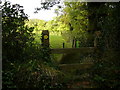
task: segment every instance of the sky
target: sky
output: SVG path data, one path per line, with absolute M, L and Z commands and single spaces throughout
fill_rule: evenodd
M 24 11 L 27 15 L 28 14 L 29 17 L 27 18 L 32 19 L 39 19 L 47 21 L 51 20 L 56 16 L 57 16 L 54 12 L 55 7 L 54 7 L 50 10 L 45 10 L 37 11 L 39 12 L 35 14 L 34 11 L 35 13 L 35 8 L 38 7 L 42 6 L 40 5 L 40 1 L 42 0 L 6 0 L 9 1 L 13 4 L 17 4 L 16 3 L 21 5 L 22 7 L 23 5 Z
M 54 19 L 52 18 L 57 16 L 54 12 L 55 7 L 56 9 L 55 5 L 51 10 L 43 10 L 39 11 L 36 15 L 35 12 L 34 14 L 35 8 L 42 6 L 40 4 L 41 1 L 45 1 L 43 0 L 7 0 L 5 1 L 9 1 L 13 4 L 17 4 L 16 3 L 21 5 L 21 7 L 22 5 L 25 10 L 23 11 L 27 14 L 28 14 L 29 17 L 27 18 L 32 19 L 39 19 L 48 21 Z M 93 1 L 97 1 L 95 0 L 90 0 Z M 75 0 L 72 0 L 73 2 Z M 71 1 L 69 0 L 66 1 Z M 120 0 L 115 0 L 118 1 Z M 2 0 L 4 1 L 6 0 Z

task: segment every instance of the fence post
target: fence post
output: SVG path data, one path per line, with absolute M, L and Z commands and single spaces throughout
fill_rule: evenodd
M 63 49 L 65 47 L 65 43 L 63 43 Z
M 77 46 L 77 40 L 75 40 L 75 49 Z
M 42 40 L 42 46 L 46 48 L 49 48 L 49 31 L 47 30 L 43 30 L 42 33 L 42 37 L 41 42 Z
M 42 39 L 41 37 L 42 44 L 42 48 L 43 56 L 44 54 L 43 60 L 47 62 L 51 62 L 50 55 L 49 41 L 49 31 L 47 30 L 43 30 L 42 33 Z
M 101 33 L 100 31 L 96 31 L 95 34 L 94 43 L 94 47 L 98 48 L 100 43 L 99 42 L 100 37 Z

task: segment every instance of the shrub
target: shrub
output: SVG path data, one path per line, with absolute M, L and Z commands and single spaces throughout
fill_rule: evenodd
M 119 59 L 120 61 L 119 55 L 119 51 L 109 50 L 110 51 L 106 51 L 101 59 L 95 63 L 94 67 L 93 68 L 92 73 L 91 77 L 92 75 L 92 80 L 97 87 L 103 87 L 114 88 L 118 88 L 120 85 L 120 81 L 119 83 L 120 77 L 120 69 L 119 65 L 120 65 Z
M 51 67 L 47 65 L 40 61 L 36 60 L 28 60 L 20 64 L 13 64 L 11 67 L 11 71 L 10 69 L 3 72 L 3 88 L 38 88 L 42 89 L 55 88 L 62 88 L 63 86 L 63 75 L 65 74 L 61 73 L 58 69 L 57 71 L 54 67 Z

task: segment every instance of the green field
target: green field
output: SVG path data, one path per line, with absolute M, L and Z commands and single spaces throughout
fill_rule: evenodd
M 49 40 L 50 44 L 50 48 L 63 48 L 63 43 L 65 43 L 64 48 L 71 48 L 72 46 L 72 44 L 65 41 L 61 35 L 50 34 L 52 35 L 49 36 L 50 42 Z M 41 38 L 40 40 L 41 36 L 41 35 L 36 33 L 35 40 L 36 43 L 37 41 L 37 44 L 41 44 Z
M 50 47 L 53 48 L 63 48 L 63 42 L 64 44 L 65 42 L 65 47 L 64 48 L 71 48 L 72 44 L 71 46 L 71 43 L 67 43 L 63 38 L 61 35 L 50 35 Z

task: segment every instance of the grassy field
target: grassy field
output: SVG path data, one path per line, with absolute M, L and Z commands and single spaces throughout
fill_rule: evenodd
M 71 48 L 72 44 L 71 46 L 71 43 L 67 43 L 63 38 L 61 35 L 50 35 L 50 47 L 53 48 L 63 48 L 63 42 L 64 44 L 65 42 L 65 47 L 64 48 Z
M 72 46 L 72 44 L 71 43 L 67 43 L 63 38 L 61 35 L 52 34 L 51 33 L 49 37 L 50 39 L 49 43 L 50 41 L 50 48 L 63 48 L 63 43 L 65 43 L 64 48 L 71 48 Z M 41 36 L 41 35 L 37 33 L 36 32 L 35 41 L 36 42 L 38 43 L 36 44 L 41 44 L 41 38 L 40 40 Z

